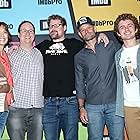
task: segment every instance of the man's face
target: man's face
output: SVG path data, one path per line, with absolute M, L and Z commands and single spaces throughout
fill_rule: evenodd
M 32 45 L 34 41 L 35 36 L 35 32 L 33 26 L 29 23 L 28 22 L 23 24 L 22 23 L 20 30 L 19 37 L 21 45 L 25 46 L 23 45 L 28 46 L 26 45 L 31 46 L 32 46 Z
M 79 34 L 81 38 L 85 41 L 89 41 L 95 38 L 96 36 L 96 32 L 95 34 L 96 31 L 94 26 L 89 24 L 84 24 L 80 26 L 79 30 Z
M 129 40 L 135 38 L 135 34 L 137 31 L 135 28 L 135 26 L 132 20 L 121 20 L 118 25 L 118 32 L 119 30 L 118 36 L 122 38 L 122 40 Z
M 58 19 L 54 19 L 56 20 L 53 19 L 51 20 L 50 21 L 49 30 L 49 34 L 52 39 L 54 40 L 58 40 L 64 38 L 64 34 L 66 30 L 66 26 L 63 26 L 60 20 Z

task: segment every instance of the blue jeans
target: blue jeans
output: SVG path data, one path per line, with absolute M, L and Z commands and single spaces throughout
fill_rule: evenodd
M 1 138 L 6 124 L 6 122 L 8 115 L 8 111 L 4 111 L 6 112 L 0 112 L 0 140 Z
M 87 127 L 88 129 L 88 140 L 102 140 L 103 138 L 104 126 L 106 125 L 108 129 L 110 140 L 124 140 L 124 118 L 119 116 L 116 116 L 115 114 L 116 104 L 114 103 L 109 103 L 111 104 L 97 105 L 93 105 L 87 104 L 86 103 L 85 108 L 88 114 L 88 119 L 89 119 Z
M 42 140 L 42 135 L 43 137 L 42 130 L 42 117 L 43 109 L 41 108 L 33 108 L 27 109 L 21 108 L 9 107 L 9 115 L 7 121 L 7 131 L 9 135 L 10 139 L 11 140 L 24 140 L 25 138 L 25 134 L 27 131 L 27 140 Z
M 43 126 L 45 134 L 46 139 L 49 140 L 59 140 L 60 135 L 60 131 L 62 130 L 64 135 L 64 140 L 78 140 L 78 126 L 79 116 L 78 105 L 77 100 L 75 96 L 71 97 L 49 97 L 45 99 L 45 103 L 43 115 Z

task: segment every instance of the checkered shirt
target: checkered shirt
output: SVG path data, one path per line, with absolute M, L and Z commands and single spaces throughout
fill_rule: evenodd
M 21 108 L 42 108 L 44 105 L 43 89 L 44 70 L 43 58 L 40 52 L 37 48 L 33 48 L 30 53 L 27 53 L 26 51 L 21 48 L 18 49 L 20 50 L 13 51 L 13 52 L 9 57 L 11 64 L 12 71 L 14 83 L 13 94 L 14 92 L 15 101 L 12 106 L 14 107 Z

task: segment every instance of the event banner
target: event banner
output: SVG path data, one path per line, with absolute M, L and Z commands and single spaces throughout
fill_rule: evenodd
M 9 26 L 12 35 L 17 35 L 17 29 L 20 22 L 24 20 L 28 20 L 32 22 L 35 26 L 37 35 L 41 35 L 48 34 L 47 28 L 48 30 L 47 20 L 48 16 L 52 15 L 53 14 L 58 14 L 66 18 L 68 24 L 67 33 L 71 34 L 75 33 L 75 29 L 76 21 L 82 16 L 88 16 L 92 18 L 95 23 L 96 26 L 98 31 L 112 31 L 113 27 L 114 21 L 119 14 L 126 13 L 131 13 L 135 15 L 135 16 L 139 18 L 140 14 L 139 15 L 140 5 L 140 0 L 0 0 L 0 20 L 6 22 Z
M 48 29 L 47 20 L 48 16 L 52 15 L 53 14 L 58 14 L 66 18 L 67 21 L 69 25 L 67 31 L 67 33 L 74 33 L 73 25 L 70 12 L 70 9 L 73 9 L 71 8 L 69 8 L 69 1 L 65 0 L 0 0 L 0 20 L 6 22 L 9 26 L 12 35 L 17 35 L 17 30 L 18 26 L 22 21 L 27 20 L 31 21 L 35 26 L 36 30 L 36 34 L 39 35 L 47 34 L 47 27 Z
M 118 15 L 122 14 L 123 13 L 131 13 L 137 17 L 139 20 L 140 12 L 140 0 L 72 0 L 72 5 L 74 13 L 75 18 L 77 21 L 79 17 L 84 16 L 88 16 L 92 18 L 95 22 L 96 28 L 97 26 L 97 31 L 112 31 L 113 29 L 114 22 Z

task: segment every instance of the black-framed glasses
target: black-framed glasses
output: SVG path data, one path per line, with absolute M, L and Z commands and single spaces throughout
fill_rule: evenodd
M 60 22 L 59 24 L 55 24 L 48 27 L 49 29 L 58 28 L 62 25 Z
M 26 30 L 27 29 L 22 29 L 21 28 L 20 33 L 24 35 L 28 33 L 30 34 L 34 34 L 36 32 L 32 29 Z

